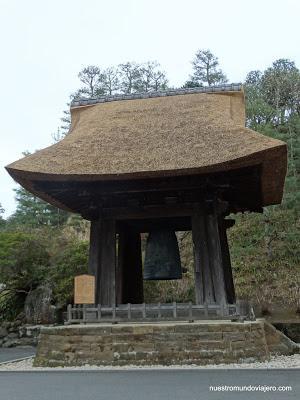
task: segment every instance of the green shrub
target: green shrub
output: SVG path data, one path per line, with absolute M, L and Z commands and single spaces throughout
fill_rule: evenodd
M 54 301 L 61 307 L 73 302 L 73 294 L 74 278 L 75 276 L 83 273 L 87 273 L 88 267 L 88 242 L 82 241 L 74 241 L 64 245 L 51 259 L 51 270 L 48 276 L 50 283 L 53 288 Z
M 5 319 L 11 319 L 22 310 L 26 296 L 29 292 L 37 287 L 46 279 L 49 262 L 49 254 L 42 239 L 37 236 L 23 233 L 0 232 L 0 282 L 5 285 L 5 290 L 2 290 L 0 297 L 0 318 Z

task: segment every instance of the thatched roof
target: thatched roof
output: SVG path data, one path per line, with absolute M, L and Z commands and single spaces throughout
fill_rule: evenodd
M 261 183 L 262 187 L 263 205 L 273 204 L 281 201 L 286 168 L 286 144 L 245 128 L 245 116 L 244 93 L 238 86 L 212 93 L 205 93 L 193 89 L 193 93 L 187 90 L 169 94 L 161 94 L 157 97 L 136 99 L 132 95 L 129 100 L 118 98 L 106 101 L 101 100 L 81 101 L 73 103 L 71 110 L 72 123 L 69 134 L 60 142 L 21 159 L 7 166 L 8 171 L 14 179 L 32 191 L 32 181 L 88 181 L 116 180 L 211 173 L 258 165 L 262 167 Z M 36 193 L 48 201 L 60 205 L 45 193 Z

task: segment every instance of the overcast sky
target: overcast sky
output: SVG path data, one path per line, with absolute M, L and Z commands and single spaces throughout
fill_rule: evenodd
M 242 82 L 249 70 L 266 68 L 279 58 L 290 58 L 300 67 L 299 29 L 300 1 L 296 0 L 86 0 L 0 0 L 0 22 L 1 60 L 0 65 L 1 93 L 0 202 L 6 211 L 5 216 L 11 214 L 15 208 L 13 187 L 17 187 L 4 169 L 5 165 L 20 158 L 23 151 L 40 149 L 53 143 L 52 133 L 56 131 L 70 94 L 79 87 L 78 72 L 86 65 L 110 66 L 129 61 L 157 60 L 166 72 L 172 86 L 181 86 L 191 73 L 191 60 L 198 49 L 208 48 L 219 58 L 220 64 L 230 82 Z

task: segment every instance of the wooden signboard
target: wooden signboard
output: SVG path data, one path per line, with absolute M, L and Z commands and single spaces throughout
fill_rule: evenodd
M 74 278 L 74 304 L 95 304 L 95 278 L 93 275 L 83 274 L 84 275 L 79 275 Z

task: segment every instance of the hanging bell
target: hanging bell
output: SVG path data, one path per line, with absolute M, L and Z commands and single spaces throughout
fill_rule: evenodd
M 161 280 L 182 279 L 182 270 L 177 239 L 174 231 L 166 229 L 151 231 L 147 240 L 144 267 L 144 280 Z

